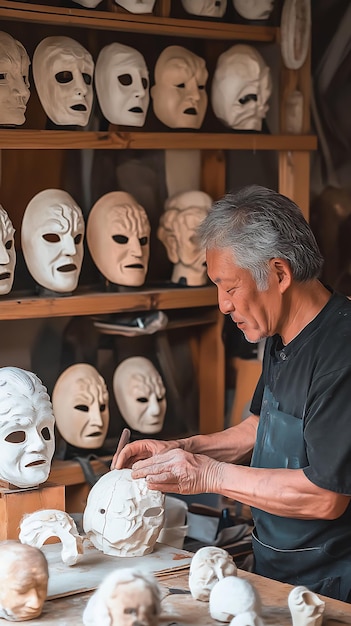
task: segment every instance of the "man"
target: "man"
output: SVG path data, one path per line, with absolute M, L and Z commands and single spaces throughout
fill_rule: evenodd
M 253 540 L 256 573 L 292 584 L 306 585 L 309 589 L 342 600 L 351 601 L 351 440 L 349 436 L 351 368 L 351 303 L 346 297 L 332 293 L 317 280 L 323 261 L 310 228 L 296 205 L 289 199 L 269 189 L 252 185 L 215 203 L 199 230 L 202 245 L 206 247 L 209 278 L 217 285 L 220 311 L 229 315 L 251 343 L 267 337 L 262 373 L 251 404 L 251 415 L 235 427 L 210 435 L 199 435 L 173 442 L 141 441 L 129 444 L 113 462 L 116 467 L 133 467 L 133 478 L 146 477 L 148 486 L 161 491 L 183 493 L 215 492 L 252 506 L 255 525 Z M 251 458 L 251 466 L 244 464 Z

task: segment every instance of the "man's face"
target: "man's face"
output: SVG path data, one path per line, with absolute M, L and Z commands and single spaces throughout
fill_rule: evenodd
M 227 0 L 182 0 L 182 3 L 185 10 L 191 14 L 214 17 L 222 17 L 225 13 L 227 4 Z
M 6 294 L 10 292 L 13 283 L 16 260 L 16 253 L 14 239 L 14 235 L 15 231 L 9 218 L 5 210 L 0 206 L 0 295 Z
M 27 54 L 22 45 L 8 34 L 4 32 L 0 32 L 0 125 L 22 125 L 25 121 L 26 106 L 30 96 L 28 75 L 30 62 Z
M 111 619 L 111 626 L 157 626 L 158 622 L 158 617 L 152 592 L 140 579 L 132 582 L 118 584 L 112 597 L 108 599 L 107 606 Z
M 11 565 L 6 574 L 1 571 L 0 606 L 0 616 L 12 621 L 20 621 L 29 620 L 37 617 L 41 614 L 43 606 L 47 596 L 48 575 L 40 562 L 32 561 L 29 565 L 21 561 Z

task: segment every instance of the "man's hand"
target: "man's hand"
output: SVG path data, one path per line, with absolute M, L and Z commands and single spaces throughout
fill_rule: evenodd
M 136 441 L 125 446 L 121 451 L 118 456 L 115 454 L 111 463 L 110 469 L 114 469 L 131 468 L 135 462 L 142 460 L 167 451 L 181 447 L 181 442 L 177 441 L 147 440 L 142 440 Z

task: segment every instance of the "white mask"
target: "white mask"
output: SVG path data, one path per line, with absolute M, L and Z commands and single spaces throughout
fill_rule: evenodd
M 46 389 L 35 374 L 15 367 L 2 367 L 0 371 L 0 478 L 20 488 L 33 487 L 45 482 L 49 475 L 55 445 L 54 436 L 54 418 L 51 403 Z
M 208 601 L 212 589 L 218 581 L 227 576 L 235 576 L 237 572 L 237 568 L 231 555 L 225 550 L 219 547 L 209 546 L 198 549 L 191 561 L 189 575 L 189 588 L 194 599 L 204 601 Z
M 25 261 L 29 271 L 38 284 L 45 288 L 58 293 L 72 292 L 77 286 L 82 264 L 84 251 L 83 244 L 85 227 L 82 211 L 69 194 L 63 190 L 55 189 L 46 189 L 34 196 L 27 206 L 23 217 L 21 231 L 22 248 Z
M 143 126 L 149 105 L 149 73 L 143 56 L 135 49 L 119 43 L 113 43 L 101 49 L 96 64 L 95 83 L 98 100 L 104 117 L 111 123 L 138 127 Z
M 183 7 L 188 13 L 201 16 L 215 17 L 219 18 L 223 16 L 226 10 L 227 4 L 227 0 L 182 0 Z
M 160 491 L 148 489 L 145 479 L 132 479 L 130 469 L 107 471 L 90 490 L 83 516 L 83 528 L 88 537 L 95 547 L 105 553 L 117 556 L 141 556 L 151 553 L 153 549 L 164 522 L 164 496 Z
M 118 0 L 118 2 L 115 0 L 117 5 L 120 5 L 131 13 L 137 14 L 148 13 L 152 13 L 153 8 L 156 0 Z
M 270 70 L 259 53 L 254 47 L 243 44 L 236 44 L 219 56 L 213 78 L 211 95 L 213 112 L 226 125 L 233 129 L 261 131 L 262 125 L 262 120 L 265 116 L 269 107 L 267 103 L 271 94 L 272 86 Z
M 205 90 L 208 74 L 204 60 L 186 48 L 179 46 L 169 46 L 162 51 L 156 63 L 154 71 L 155 83 L 150 92 L 153 100 L 153 109 L 157 118 L 167 126 L 171 128 L 191 128 L 196 129 L 200 128 L 205 116 L 207 105 L 207 94 Z
M 86 8 L 94 8 L 99 5 L 102 1 L 103 0 L 74 0 L 72 1 Z
M 187 286 L 200 286 L 206 284 L 207 280 L 205 251 L 200 248 L 196 240 L 196 230 L 206 216 L 212 204 L 212 198 L 207 194 L 200 191 L 187 191 L 173 196 L 166 201 L 164 214 L 161 216 L 157 235 L 166 248 L 168 257 L 174 265 L 171 281 L 177 283 L 184 281 Z
M 14 235 L 15 231 L 8 215 L 4 208 L 0 204 L 0 296 L 10 292 L 13 284 L 16 261 L 16 253 L 14 239 Z
M 49 118 L 57 125 L 70 125 L 87 126 L 92 108 L 93 96 L 93 80 L 94 64 L 91 54 L 78 42 L 68 37 L 60 36 L 52 36 L 42 40 L 36 48 L 33 57 L 33 76 L 38 95 L 44 110 Z
M 211 617 L 215 620 L 223 622 L 228 622 L 234 617 L 246 612 L 250 613 L 254 613 L 259 617 L 262 612 L 262 606 L 260 597 L 254 586 L 248 581 L 235 575 L 235 576 L 230 575 L 219 580 L 214 586 L 211 591 L 209 601 L 209 609 Z
M 121 362 L 114 372 L 113 381 L 113 388 L 116 401 L 122 416 L 128 425 L 138 432 L 150 434 L 160 432 L 163 426 L 167 406 L 166 399 L 166 391 L 162 379 L 160 375 L 150 360 L 140 356 L 129 358 Z
M 26 106 L 30 96 L 29 83 L 29 68 L 30 62 L 28 54 L 22 44 L 6 32 L 0 31 L 0 125 L 22 125 L 25 121 Z
M 101 447 L 105 439 L 109 423 L 109 396 L 105 382 L 96 369 L 88 363 L 77 363 L 66 369 L 57 380 L 53 390 L 52 401 L 56 424 L 61 435 L 68 443 L 79 448 L 92 449 Z
M 89 214 L 87 224 L 87 242 L 92 259 L 102 275 L 114 284 L 129 286 L 140 286 L 144 284 L 148 266 L 150 247 L 150 224 L 145 210 L 130 194 L 120 191 L 115 191 L 104 195 L 95 203 Z
M 321 626 L 323 622 L 323 615 L 325 608 L 325 603 L 316 593 L 312 592 L 307 588 L 303 586 L 297 586 L 292 589 L 288 597 L 288 604 L 292 619 L 293 626 Z
M 238 14 L 246 19 L 251 20 L 263 20 L 268 19 L 273 9 L 274 0 L 233 0 L 233 5 Z

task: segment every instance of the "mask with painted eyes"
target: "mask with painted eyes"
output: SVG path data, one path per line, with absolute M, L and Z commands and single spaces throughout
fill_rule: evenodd
M 0 125 L 22 125 L 25 121 L 26 106 L 30 96 L 29 83 L 29 68 L 30 62 L 28 54 L 22 44 L 6 32 L 0 31 Z
M 245 44 L 237 44 L 222 53 L 218 59 L 213 78 L 211 96 L 212 108 L 217 118 L 227 126 L 233 129 L 244 130 L 254 130 L 258 131 L 262 129 L 262 121 L 265 117 L 269 107 L 268 102 L 272 89 L 272 84 L 270 70 L 260 53 L 253 47 Z
M 116 4 L 121 6 L 130 12 L 135 14 L 152 13 L 153 8 L 155 4 L 155 0 L 116 0 Z
M 182 4 L 184 9 L 190 14 L 202 16 L 215 17 L 219 18 L 223 16 L 226 10 L 227 4 L 227 0 L 182 0 Z
M 21 231 L 22 249 L 25 261 L 29 271 L 36 282 L 46 289 L 60 293 L 71 292 L 77 287 L 84 254 L 83 243 L 85 227 L 82 211 L 69 194 L 63 190 L 55 189 L 46 189 L 34 196 L 27 206 L 23 217 Z
M 16 254 L 14 236 L 15 231 L 8 215 L 4 208 L 0 204 L 0 295 L 6 294 L 10 292 L 13 284 L 16 261 Z
M 93 96 L 93 80 L 94 64 L 91 54 L 77 41 L 68 37 L 60 36 L 52 36 L 42 40 L 36 48 L 33 57 L 33 76 L 37 92 L 45 113 L 57 125 L 70 125 L 87 126 L 92 108 Z
M 268 19 L 273 9 L 274 0 L 233 0 L 233 5 L 238 14 L 246 19 L 251 20 L 263 20 Z
M 0 371 L 0 479 L 21 488 L 34 487 L 46 481 L 49 475 L 55 445 L 54 438 L 54 417 L 51 403 L 46 389 L 35 374 L 16 367 L 2 367 Z
M 104 117 L 111 123 L 138 127 L 143 126 L 149 105 L 149 73 L 143 56 L 135 49 L 119 43 L 112 43 L 101 50 L 97 59 L 95 75 L 95 83 L 98 100 Z

